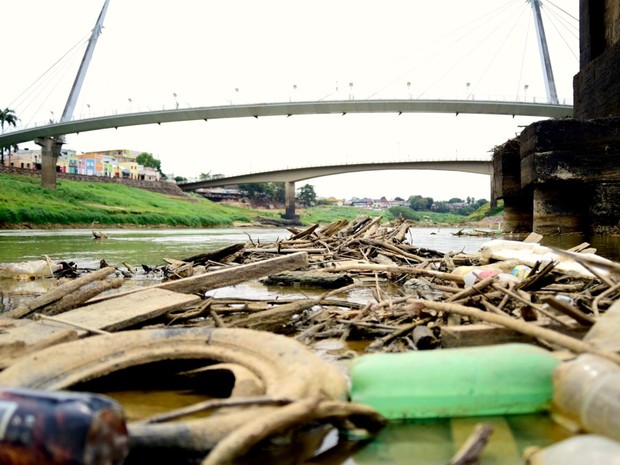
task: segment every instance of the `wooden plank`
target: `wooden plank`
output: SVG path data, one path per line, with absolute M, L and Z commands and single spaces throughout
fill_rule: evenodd
M 534 339 L 516 331 L 503 327 L 486 324 L 473 324 L 469 325 L 445 326 L 441 327 L 441 348 L 467 347 L 491 345 L 516 342 L 528 343 L 532 343 Z
M 536 343 L 536 339 L 508 328 L 482 323 L 477 324 L 450 326 L 441 326 L 441 348 L 467 347 L 491 345 L 506 343 L 520 342 L 525 343 Z M 582 339 L 585 335 L 589 328 L 578 325 L 561 326 L 556 324 L 538 324 L 543 328 L 552 329 L 560 334 L 570 336 L 576 339 Z
M 249 264 L 227 267 L 203 274 L 157 284 L 142 288 L 134 289 L 107 296 L 96 297 L 90 302 L 96 302 L 114 299 L 120 296 L 129 295 L 149 289 L 163 289 L 181 293 L 192 294 L 237 284 L 281 272 L 302 268 L 308 265 L 308 254 L 304 252 L 299 252 L 293 254 L 272 258 Z
M 88 305 L 66 312 L 61 316 L 62 320 L 78 325 L 108 331 L 117 331 L 160 316 L 172 310 L 183 308 L 199 303 L 201 299 L 197 296 L 177 293 L 163 289 L 149 289 Z M 77 331 L 81 336 L 85 331 Z
M 61 318 L 65 322 L 80 326 L 107 331 L 115 331 L 127 328 L 141 322 L 156 318 L 169 311 L 197 304 L 201 299 L 197 296 L 178 293 L 162 289 L 146 289 L 141 291 L 95 303 L 73 310 L 64 313 Z M 47 320 L 40 321 L 11 319 L 1 319 L 0 324 L 0 368 L 6 368 L 17 358 L 48 346 L 76 339 L 87 335 L 88 331 L 71 327 L 65 324 Z
M 230 267 L 199 275 L 159 284 L 152 286 L 152 288 L 166 289 L 172 291 L 184 293 L 191 293 L 205 291 L 212 289 L 238 284 L 250 280 L 289 270 L 299 269 L 308 265 L 308 255 L 304 252 L 298 252 L 290 255 L 281 256 L 249 264 Z
M 49 346 L 64 342 L 75 340 L 79 337 L 74 329 L 64 326 L 43 324 L 29 320 L 1 319 L 0 324 L 1 331 L 0 334 L 0 370 L 9 366 L 20 357 L 27 354 L 35 352 Z

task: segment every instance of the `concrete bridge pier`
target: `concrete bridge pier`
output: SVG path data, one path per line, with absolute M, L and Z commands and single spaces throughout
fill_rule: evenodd
M 300 218 L 296 215 L 295 208 L 295 199 L 296 195 L 295 182 L 293 181 L 285 181 L 285 212 L 281 217 L 285 219 L 296 220 Z
M 580 182 L 574 182 L 557 183 L 549 182 L 533 188 L 533 219 L 532 230 L 540 234 L 547 235 L 588 232 L 590 228 L 589 221 L 590 186 Z
M 620 193 L 620 168 L 617 161 L 620 157 L 620 118 L 602 118 L 585 121 L 568 119 L 539 121 L 525 128 L 519 137 L 496 148 L 493 156 L 494 186 L 498 196 L 504 199 L 505 211 L 504 232 L 524 232 L 533 231 L 544 235 L 578 233 L 610 234 L 620 232 L 620 207 L 616 199 Z
M 521 186 L 520 145 L 518 139 L 513 139 L 495 148 L 493 159 L 492 188 L 492 197 L 504 199 L 504 211 L 503 232 L 514 233 L 532 232 L 532 190 L 525 191 Z
M 41 175 L 42 187 L 46 189 L 56 189 L 56 164 L 64 143 L 64 139 L 61 135 L 60 137 L 44 137 L 35 139 L 35 143 L 41 147 Z

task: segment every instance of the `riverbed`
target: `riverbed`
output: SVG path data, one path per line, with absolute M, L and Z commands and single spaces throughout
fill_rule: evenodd
M 110 265 L 119 267 L 164 264 L 164 258 L 181 259 L 237 243 L 268 243 L 287 238 L 292 234 L 285 229 L 275 228 L 233 228 L 229 229 L 105 229 L 106 239 L 95 239 L 90 229 L 0 231 L 0 263 L 36 260 L 47 256 L 54 261 L 74 262 L 80 269 L 97 269 L 102 260 Z M 485 452 L 483 464 L 515 465 L 523 463 L 521 457 L 525 447 L 533 445 L 544 446 L 565 438 L 569 433 L 551 421 L 547 415 L 518 415 L 502 417 L 465 419 L 461 418 L 390 424 L 372 444 L 356 452 L 343 451 L 341 455 L 312 463 L 371 464 L 408 464 L 413 462 L 425 465 L 446 464 L 466 435 L 477 422 L 486 421 L 493 425 L 495 432 Z M 418 247 L 445 252 L 476 253 L 484 242 L 503 236 L 456 235 L 462 228 L 411 228 L 408 242 Z M 602 237 L 587 238 L 576 235 L 544 238 L 542 244 L 568 248 L 586 241 L 596 247 L 600 255 L 615 260 L 619 259 L 620 237 Z M 286 296 L 301 297 L 305 291 L 297 289 L 274 291 L 254 282 L 212 291 L 221 296 L 263 298 L 277 292 L 287 292 Z M 20 283 L 25 289 L 20 297 L 11 294 L 8 281 L 0 283 L 0 314 L 3 306 L 11 308 L 16 299 L 24 299 L 42 291 L 45 280 Z M 165 408 L 165 402 L 176 402 L 175 396 L 165 396 L 157 401 L 158 407 Z M 143 274 L 138 285 L 145 285 L 157 278 Z M 317 351 L 328 352 L 334 348 L 327 343 Z

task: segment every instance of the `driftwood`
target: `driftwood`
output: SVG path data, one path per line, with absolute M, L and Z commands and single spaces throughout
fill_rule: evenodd
M 480 461 L 480 456 L 490 437 L 493 432 L 493 428 L 491 424 L 481 423 L 476 426 L 468 438 L 455 455 L 448 463 L 448 465 L 477 465 Z
M 22 318 L 50 304 L 59 300 L 80 288 L 92 282 L 102 279 L 116 271 L 114 267 L 106 267 L 71 281 L 69 281 L 46 293 L 21 305 L 13 310 L 6 313 L 2 316 L 9 318 Z
M 233 245 L 221 248 L 211 252 L 196 255 L 183 259 L 184 262 L 191 262 L 195 265 L 204 265 L 210 262 L 216 262 L 225 263 L 234 258 L 234 256 L 244 248 L 244 244 L 233 244 Z
M 303 340 L 331 337 L 346 339 L 375 339 L 366 350 L 406 350 L 418 345 L 433 349 L 438 343 L 443 347 L 470 343 L 463 334 L 475 334 L 474 340 L 480 343 L 509 340 L 537 341 L 534 336 L 524 336 L 505 326 L 468 327 L 468 316 L 436 309 L 433 305 L 452 303 L 517 322 L 531 321 L 536 326 L 578 340 L 586 328 L 620 296 L 620 286 L 614 273 L 618 265 L 606 263 L 611 274 L 602 279 L 575 279 L 562 275 L 552 263 L 535 265 L 526 278 L 518 282 L 505 281 L 505 277 L 491 276 L 464 288 L 463 274 L 454 268 L 464 265 L 476 267 L 487 263 L 477 254 L 450 254 L 419 248 L 407 242 L 410 222 L 399 220 L 383 226 L 380 219 L 363 215 L 352 221 L 340 220 L 324 226 L 314 225 L 299 230 L 289 225 L 290 236 L 274 243 L 235 245 L 209 253 L 196 255 L 178 263 L 183 266 L 218 265 L 218 269 L 199 275 L 156 284 L 146 289 L 167 289 L 188 294 L 198 293 L 268 276 L 264 283 L 297 287 L 314 287 L 324 279 L 320 285 L 335 289 L 328 294 L 339 293 L 339 301 L 325 296 L 294 299 L 216 299 L 175 309 L 165 314 L 170 324 L 212 325 L 218 327 L 244 325 L 276 332 L 295 332 Z M 40 297 L 46 301 L 37 307 L 34 298 L 26 312 L 56 314 L 65 301 L 50 302 L 51 294 Z M 342 297 L 365 284 L 373 289 L 365 292 L 369 299 L 367 303 L 352 302 L 352 298 Z M 580 254 L 592 251 L 585 242 L 565 253 L 573 259 L 581 259 Z M 420 311 L 413 311 L 409 302 L 418 298 L 430 303 Z M 599 266 L 597 259 L 587 256 L 586 266 Z M 110 300 L 111 296 L 92 298 L 91 303 Z M 536 243 L 542 238 L 535 234 L 526 240 Z M 117 296 L 130 295 L 138 290 L 119 292 Z M 234 259 L 235 265 L 221 263 Z M 520 262 L 512 260 L 510 267 Z M 566 297 L 556 298 L 559 292 Z
M 115 278 L 94 283 L 84 288 L 70 294 L 66 295 L 56 302 L 45 307 L 41 311 L 41 313 L 50 316 L 56 315 L 71 309 L 77 308 L 92 298 L 108 290 L 120 288 L 124 282 L 124 278 Z
M 309 287 L 317 287 L 331 289 L 336 289 L 353 283 L 353 279 L 349 275 L 342 273 L 330 273 L 319 271 L 296 271 L 291 272 L 281 273 L 275 275 L 271 275 L 263 280 L 263 284 L 268 285 L 300 286 Z
M 240 320 L 235 321 L 232 326 L 237 327 L 241 327 L 258 330 L 265 330 L 278 333 L 283 332 L 293 332 L 291 331 L 283 331 L 282 328 L 291 324 L 291 316 L 308 309 L 319 303 L 318 300 L 305 299 L 294 302 L 277 306 L 271 309 L 256 313 Z

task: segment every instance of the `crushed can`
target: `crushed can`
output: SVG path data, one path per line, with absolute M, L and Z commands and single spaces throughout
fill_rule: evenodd
M 121 405 L 112 399 L 100 394 L 60 391 L 51 391 L 6 387 L 0 387 L 0 464 L 5 465 L 122 465 L 129 452 L 129 441 L 124 412 Z

